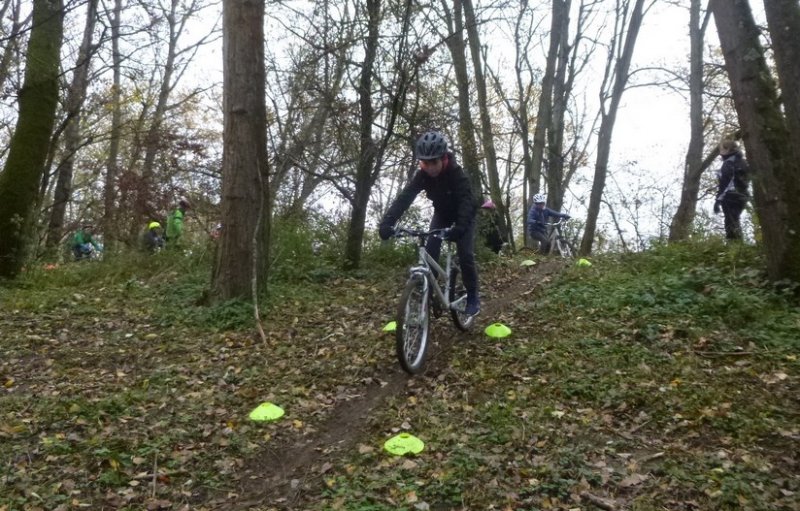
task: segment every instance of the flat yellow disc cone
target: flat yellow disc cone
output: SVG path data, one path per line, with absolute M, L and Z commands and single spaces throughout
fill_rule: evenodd
M 392 332 L 396 331 L 396 321 L 391 321 L 384 326 L 382 330 L 385 332 Z
M 577 261 L 576 265 L 579 267 L 591 267 L 592 263 L 588 260 L 584 258 L 582 258 Z
M 394 455 L 417 454 L 424 449 L 424 443 L 418 438 L 408 433 L 401 433 L 384 442 L 384 449 L 388 452 Z
M 276 420 L 284 415 L 284 410 L 275 404 L 268 402 L 264 402 L 257 407 L 249 414 L 249 418 L 254 421 L 271 421 Z
M 520 264 L 520 266 L 533 266 L 536 264 L 535 261 L 534 261 L 530 259 L 525 259 L 527 260 L 523 260 Z
M 503 324 L 501 323 L 494 323 L 485 328 L 485 332 L 489 337 L 498 338 L 502 338 L 507 336 L 511 334 L 511 329 Z

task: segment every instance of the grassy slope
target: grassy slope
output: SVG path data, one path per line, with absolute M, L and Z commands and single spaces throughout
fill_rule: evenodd
M 360 425 L 358 446 L 317 471 L 323 477 L 293 504 L 296 509 L 591 509 L 591 500 L 629 509 L 800 509 L 800 403 L 798 399 L 800 312 L 792 302 L 763 282 L 752 249 L 707 244 L 661 248 L 645 254 L 596 260 L 592 269 L 571 268 L 542 284 L 511 261 L 483 268 L 486 296 L 504 305 L 488 321 L 501 320 L 513 329 L 512 336 L 494 342 L 477 333 L 449 352 L 449 368 L 433 376 L 416 378 Z M 326 270 L 314 273 L 315 279 L 276 286 L 266 316 L 267 344 L 248 331 L 225 328 L 247 320 L 249 308 L 235 303 L 208 309 L 194 305 L 208 273 L 201 261 L 166 258 L 35 272 L 11 289 L 1 289 L 0 353 L 0 510 L 74 508 L 208 508 L 235 499 L 242 467 L 272 446 L 298 442 L 313 434 L 336 407 L 361 393 L 365 380 L 378 379 L 393 363 L 392 340 L 379 331 L 391 314 L 403 274 L 386 279 L 387 270 L 347 277 Z M 405 427 L 426 441 L 427 449 L 414 459 L 388 457 L 380 450 L 383 440 Z M 288 417 L 270 425 L 251 424 L 245 417 L 252 407 L 266 399 L 285 406 Z

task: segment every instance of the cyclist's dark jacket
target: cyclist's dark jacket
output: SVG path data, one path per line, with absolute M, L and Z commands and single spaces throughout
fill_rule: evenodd
M 724 200 L 729 199 L 738 200 L 742 200 L 748 197 L 748 191 L 749 169 L 745 160 L 741 152 L 737 151 L 723 158 L 723 163 L 718 173 L 718 189 L 717 200 Z
M 546 224 L 551 217 L 558 218 L 567 218 L 569 215 L 561 213 L 546 207 L 541 209 L 537 208 L 535 204 L 534 204 L 529 211 L 527 219 L 528 232 L 531 233 L 538 232 L 546 234 L 547 230 Z
M 456 162 L 453 154 L 448 152 L 448 164 L 437 177 L 432 177 L 419 169 L 411 180 L 400 193 L 382 220 L 382 224 L 394 225 L 408 208 L 420 192 L 424 190 L 428 199 L 432 201 L 435 211 L 448 223 L 453 223 L 464 230 L 468 229 L 474 220 L 477 207 L 476 199 L 473 197 L 469 181 L 462 167 Z

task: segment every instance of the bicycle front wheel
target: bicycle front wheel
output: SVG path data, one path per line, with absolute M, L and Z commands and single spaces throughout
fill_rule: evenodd
M 555 245 L 554 249 L 562 258 L 567 259 L 572 259 L 574 256 L 574 252 L 570 244 L 566 239 L 560 237 L 555 240 L 554 245 Z
M 465 314 L 467 298 L 467 294 L 461 278 L 461 273 L 456 266 L 455 268 L 451 269 L 449 280 L 449 291 L 451 316 L 454 324 L 459 330 L 466 331 L 470 329 L 474 323 L 475 317 Z
M 405 371 L 411 374 L 416 374 L 422 371 L 425 361 L 425 357 L 428 344 L 430 318 L 429 313 L 429 290 L 423 276 L 419 275 L 411 278 L 407 283 L 398 306 L 396 324 L 396 349 L 398 360 Z

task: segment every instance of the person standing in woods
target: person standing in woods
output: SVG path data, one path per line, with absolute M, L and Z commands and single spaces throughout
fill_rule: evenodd
M 183 233 L 183 226 L 186 213 L 191 207 L 191 202 L 185 197 L 181 197 L 179 201 L 178 206 L 169 216 L 167 222 L 166 233 L 165 240 L 168 246 L 178 246 Z
M 714 205 L 715 214 L 723 213 L 726 238 L 730 240 L 741 240 L 742 236 L 740 218 L 749 197 L 748 191 L 749 177 L 749 167 L 735 140 L 725 139 L 719 145 L 719 153 L 723 163 L 717 173 L 718 183 L 718 191 Z

